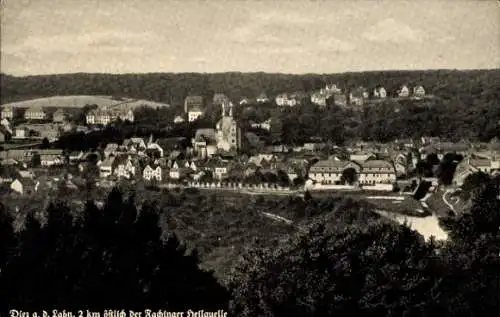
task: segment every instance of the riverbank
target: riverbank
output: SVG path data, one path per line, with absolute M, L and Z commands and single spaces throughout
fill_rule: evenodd
M 433 236 L 437 240 L 448 240 L 448 234 L 440 227 L 439 222 L 439 218 L 434 215 L 423 218 L 419 217 L 414 217 L 402 215 L 397 214 L 388 212 L 383 210 L 376 210 L 375 212 L 382 216 L 395 221 L 401 224 L 405 224 L 418 232 L 423 235 L 426 240 L 428 240 Z

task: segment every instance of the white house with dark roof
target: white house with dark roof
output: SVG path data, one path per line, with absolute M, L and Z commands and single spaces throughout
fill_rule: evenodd
M 120 108 L 121 107 L 109 108 L 103 107 L 105 108 L 96 109 L 89 111 L 86 115 L 86 124 L 92 124 L 107 125 L 119 119 L 123 121 L 127 121 L 134 122 L 135 117 L 132 109 Z
M 160 157 L 163 157 L 165 155 L 165 151 L 164 150 L 161 146 L 157 141 L 148 142 L 147 146 L 147 150 L 154 150 L 158 152 Z
M 371 159 L 375 159 L 376 157 L 377 156 L 373 153 L 369 152 L 354 152 L 350 154 L 349 155 L 349 160 L 359 162 L 363 162 Z
M 138 169 L 136 160 L 131 157 L 130 155 L 126 156 L 122 156 L 118 157 L 118 163 L 114 172 L 115 175 L 120 178 L 124 178 L 129 179 L 135 176 L 137 172 L 137 168 Z
M 203 129 L 198 129 L 195 134 L 194 138 L 191 141 L 194 151 L 200 158 L 205 158 L 209 157 L 213 155 L 217 152 L 217 130 L 210 128 L 205 128 Z
M 251 127 L 254 128 L 258 128 L 263 129 L 269 131 L 270 131 L 271 125 L 271 118 L 268 119 L 264 121 L 259 123 L 251 122 L 250 123 Z
M 413 96 L 418 97 L 424 97 L 426 93 L 424 88 L 422 87 L 424 86 L 418 85 L 420 86 L 415 86 L 413 89 Z
M 350 168 L 354 169 L 357 175 L 361 170 L 361 166 L 354 162 L 349 161 L 329 160 L 320 160 L 311 167 L 308 174 L 309 178 L 317 182 L 325 184 L 335 184 L 340 182 L 344 171 Z
M 147 148 L 146 143 L 144 139 L 139 137 L 131 137 L 130 140 L 131 144 L 135 146 L 138 149 L 145 149 Z
M 148 181 L 157 180 L 155 181 L 161 182 L 163 179 L 163 172 L 162 168 L 158 165 L 149 165 L 149 164 L 144 168 L 143 173 L 143 179 L 147 180 Z
M 478 171 L 488 174 L 491 174 L 494 169 L 494 168 L 490 159 L 477 159 L 467 158 L 467 163 L 472 167 Z
M 119 145 L 115 143 L 108 143 L 105 148 L 104 150 L 104 154 L 106 158 L 110 156 L 111 155 L 115 155 L 117 153 L 119 146 Z
M 228 176 L 228 172 L 231 165 L 227 162 L 222 160 L 212 160 L 208 162 L 204 165 L 205 169 L 212 171 L 213 177 L 220 180 Z
M 282 106 L 287 105 L 288 99 L 288 94 L 284 93 L 280 94 L 275 97 L 275 102 L 278 106 Z
M 404 98 L 405 98 L 409 97 L 410 93 L 409 88 L 405 85 L 403 85 L 398 92 L 398 96 Z
M 36 106 L 28 108 L 25 112 L 24 117 L 26 120 L 43 120 L 47 119 L 47 113 L 40 107 L 39 107 Z
M 192 107 L 188 112 L 188 121 L 191 122 L 195 121 L 199 118 L 204 114 L 204 110 L 201 107 L 197 106 L 198 107 Z
M 186 167 L 186 161 L 178 160 L 174 161 L 169 171 L 169 177 L 176 180 L 185 178 L 186 177 L 193 173 L 193 171 L 190 167 Z
M 315 92 L 313 93 L 312 93 L 310 98 L 312 103 L 319 106 L 324 107 L 326 106 L 328 97 L 320 92 Z
M 173 122 L 175 123 L 173 124 L 178 124 L 186 122 L 185 121 L 185 119 L 181 116 L 179 115 L 175 117 Z
M 11 182 L 10 189 L 22 195 L 27 194 L 31 194 L 37 191 L 40 183 L 32 178 L 20 177 Z
M 373 97 L 376 98 L 385 99 L 387 96 L 387 92 L 384 87 L 378 87 L 373 90 Z
M 257 103 L 266 103 L 270 101 L 269 99 L 265 93 L 261 93 L 256 99 Z
M 106 158 L 99 166 L 100 177 L 103 178 L 113 175 L 114 167 L 114 163 L 116 158 L 115 156 L 111 156 L 111 157 Z
M 452 183 L 457 186 L 462 186 L 466 178 L 470 175 L 478 172 L 489 173 L 491 166 L 489 160 L 485 159 L 474 159 L 472 160 L 468 158 L 461 161 L 456 167 Z
M 1 119 L 7 119 L 12 120 L 14 117 L 14 111 L 12 106 L 8 105 L 4 106 L 3 106 L 1 111 L 0 114 Z
M 185 112 L 188 116 L 188 122 L 192 122 L 196 120 L 203 115 L 205 111 L 205 107 L 204 100 L 202 96 L 187 96 L 184 103 L 184 110 Z
M 48 166 L 59 165 L 63 164 L 65 160 L 62 149 L 42 149 L 37 151 L 40 157 L 40 162 L 41 166 Z
M 275 99 L 275 103 L 279 106 L 287 106 L 291 107 L 295 106 L 299 104 L 298 98 L 292 94 L 293 95 L 290 95 L 286 93 L 282 93 L 282 94 L 277 95 Z
M 396 171 L 392 163 L 384 160 L 369 160 L 362 163 L 362 168 L 359 177 L 359 184 L 393 184 L 396 180 Z

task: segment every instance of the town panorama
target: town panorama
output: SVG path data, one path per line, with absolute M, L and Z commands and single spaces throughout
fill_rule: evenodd
M 0 89 L 0 316 L 29 317 L 129 317 L 448 316 L 496 316 L 500 310 L 500 26 L 497 1 L 463 1 L 452 6 L 447 1 L 424 1 L 424 6 L 404 2 L 214 1 L 92 1 L 79 3 L 67 0 L 19 2 L 2 1 L 2 58 Z

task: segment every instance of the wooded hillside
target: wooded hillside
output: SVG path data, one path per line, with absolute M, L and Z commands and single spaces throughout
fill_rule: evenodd
M 325 84 L 336 84 L 344 90 L 361 85 L 370 89 L 378 85 L 383 85 L 391 96 L 402 85 L 423 85 L 428 94 L 434 94 L 446 99 L 459 99 L 465 102 L 473 102 L 476 98 L 485 101 L 500 100 L 500 70 L 472 70 L 468 71 L 448 70 L 430 70 L 428 71 L 385 71 L 333 74 L 308 74 L 302 75 L 259 73 L 219 73 L 211 74 L 189 73 L 161 73 L 139 74 L 89 74 L 85 73 L 18 77 L 2 74 L 1 81 L 2 104 L 14 101 L 58 95 L 76 95 L 80 94 L 121 96 L 176 104 L 181 103 L 187 94 L 192 93 L 200 94 L 210 97 L 217 92 L 222 92 L 235 99 L 242 97 L 255 97 L 262 92 L 268 93 L 270 97 L 282 92 L 309 91 L 322 88 Z

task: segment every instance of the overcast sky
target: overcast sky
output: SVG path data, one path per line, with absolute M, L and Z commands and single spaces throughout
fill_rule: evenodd
M 500 68 L 500 1 L 491 0 L 443 1 L 418 1 L 406 2 L 402 0 L 374 1 L 306 1 L 296 0 L 256 1 L 233 1 L 103 0 L 2 0 L 1 33 L 1 72 L 15 75 L 88 72 L 115 73 L 146 72 L 197 72 L 256 71 L 294 73 L 327 73 L 370 70 L 457 68 Z

